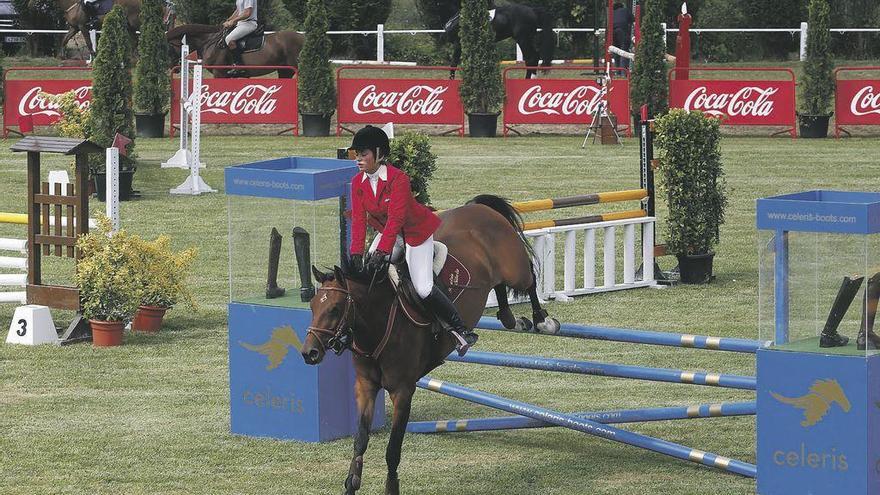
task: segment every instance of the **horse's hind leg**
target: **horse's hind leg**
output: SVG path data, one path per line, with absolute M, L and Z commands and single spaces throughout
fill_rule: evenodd
M 497 318 L 507 330 L 515 328 L 517 322 L 515 316 L 512 311 L 509 304 L 506 285 L 502 284 L 497 284 L 494 289 L 498 306 Z
M 558 332 L 561 324 L 554 318 L 550 318 L 548 312 L 541 306 L 537 291 L 537 280 L 535 279 L 529 289 L 529 296 L 532 308 L 535 330 L 540 333 L 553 334 Z
M 356 380 L 355 389 L 356 399 L 360 416 L 358 429 L 354 443 L 354 450 L 349 472 L 344 484 L 345 490 L 344 495 L 353 495 L 361 486 L 363 463 L 363 457 L 368 445 L 370 429 L 372 423 L 376 396 L 380 387 L 375 383 L 359 376 Z
M 399 480 L 397 472 L 401 456 L 402 444 L 410 414 L 412 398 L 416 387 L 411 383 L 394 391 L 390 395 L 394 408 L 390 436 L 386 451 L 386 461 L 388 470 L 385 487 L 385 495 L 399 495 Z

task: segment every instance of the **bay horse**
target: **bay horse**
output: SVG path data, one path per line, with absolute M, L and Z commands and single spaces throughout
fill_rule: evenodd
M 532 78 L 537 72 L 533 67 L 538 67 L 540 61 L 543 67 L 551 67 L 555 46 L 555 39 L 553 30 L 555 22 L 551 16 L 544 8 L 522 4 L 511 3 L 502 6 L 498 6 L 489 11 L 491 19 L 490 24 L 494 31 L 496 42 L 511 38 L 520 46 L 526 66 L 531 68 L 526 71 L 526 79 Z M 455 46 L 451 63 L 452 68 L 459 65 L 461 57 L 461 46 L 459 32 L 459 11 L 444 24 L 444 38 Z M 450 79 L 454 78 L 454 71 L 450 71 Z
M 55 0 L 56 5 L 63 13 L 65 21 L 69 28 L 60 45 L 62 50 L 77 33 L 81 33 L 85 41 L 86 46 L 93 57 L 97 53 L 89 35 L 89 23 L 90 17 L 82 8 L 81 0 Z M 113 0 L 113 5 L 123 6 L 130 33 L 136 41 L 136 33 L 140 27 L 140 20 L 141 0 Z M 170 0 L 166 0 L 164 10 L 164 24 L 167 28 L 173 25 L 175 18 L 174 6 Z M 33 9 L 37 0 L 29 0 L 28 7 Z M 99 22 L 103 20 L 104 15 L 98 15 Z
M 166 34 L 170 49 L 177 56 L 171 60 L 179 60 L 184 36 L 188 45 L 195 51 L 206 66 L 215 65 L 232 65 L 232 55 L 228 49 L 219 45 L 226 34 L 222 26 L 198 24 L 185 24 L 169 30 Z M 299 55 L 305 39 L 303 35 L 294 31 L 281 31 L 266 35 L 264 45 L 258 51 L 245 51 L 241 56 L 245 65 L 268 65 L 297 67 Z M 246 71 L 246 77 L 257 76 L 275 72 L 276 69 L 253 69 Z M 291 69 L 277 69 L 278 74 L 279 78 L 293 78 L 295 71 Z M 216 78 L 227 78 L 226 69 L 210 69 Z
M 310 304 L 313 317 L 301 350 L 305 363 L 313 365 L 320 363 L 329 349 L 339 354 L 346 348 L 351 348 L 356 377 L 354 390 L 360 417 L 349 472 L 344 484 L 346 495 L 352 495 L 360 488 L 363 464 L 376 397 L 380 388 L 388 392 L 394 407 L 390 436 L 386 451 L 387 472 L 385 495 L 399 494 L 398 464 L 417 381 L 442 363 L 455 346 L 453 339 L 445 330 L 434 334 L 427 323 L 416 323 L 398 309 L 400 303 L 393 287 L 386 277 L 375 283 L 375 274 L 354 271 L 344 262 L 342 267 L 335 267 L 333 272 L 323 273 L 313 267 L 312 271 L 320 286 Z M 469 282 L 457 277 L 448 288 L 466 326 L 474 327 L 481 316 L 490 290 L 495 290 L 499 306 L 498 317 L 506 328 L 531 329 L 533 323 L 526 318 L 515 318 L 507 301 L 507 287 L 519 295 L 529 294 L 535 327 L 541 332 L 556 333 L 560 324 L 542 308 L 536 290 L 536 278 L 531 260 L 533 253 L 522 231 L 522 219 L 508 201 L 493 195 L 479 195 L 464 206 L 440 213 L 442 222 L 434 237 L 448 246 L 449 258 L 456 258 L 470 275 Z

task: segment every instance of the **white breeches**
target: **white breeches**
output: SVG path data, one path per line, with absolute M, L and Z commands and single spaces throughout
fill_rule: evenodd
M 423 299 L 429 296 L 434 286 L 433 273 L 433 236 L 429 236 L 423 243 L 417 246 L 412 246 L 405 244 L 402 237 L 398 236 L 391 255 L 391 260 L 395 261 L 399 260 L 401 253 L 405 247 L 405 257 L 410 273 L 410 277 L 419 296 Z M 372 253 L 377 247 L 382 236 L 380 232 L 374 239 L 370 247 L 368 252 Z
M 243 21 L 239 21 L 234 29 L 226 36 L 225 41 L 228 46 L 233 41 L 238 40 L 255 31 L 258 26 L 256 21 L 250 20 Z

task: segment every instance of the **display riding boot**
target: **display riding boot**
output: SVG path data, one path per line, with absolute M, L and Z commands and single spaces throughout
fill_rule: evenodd
M 878 299 L 880 299 L 880 272 L 876 273 L 868 280 L 865 291 L 865 299 L 863 303 L 862 320 L 857 340 L 857 346 L 858 350 L 875 349 L 880 349 L 880 337 L 874 331 L 874 323 L 878 306 Z
M 435 315 L 445 329 L 451 333 L 456 342 L 456 346 L 459 356 L 463 356 L 471 346 L 477 342 L 478 336 L 470 329 L 465 326 L 455 306 L 442 289 L 436 286 L 434 286 L 429 296 L 424 299 L 424 303 Z
M 266 290 L 266 298 L 271 299 L 280 297 L 285 294 L 285 289 L 277 286 L 277 281 L 282 243 L 282 237 L 274 226 L 270 232 L 269 249 L 268 274 Z
M 844 277 L 820 337 L 820 347 L 824 348 L 845 346 L 849 342 L 848 338 L 839 334 L 837 330 L 842 320 L 864 280 L 864 277 L 851 278 L 849 277 Z

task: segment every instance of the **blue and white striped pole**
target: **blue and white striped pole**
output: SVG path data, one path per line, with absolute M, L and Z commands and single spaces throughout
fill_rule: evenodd
M 571 414 L 578 418 L 591 420 L 604 424 L 616 424 L 642 422 L 756 415 L 756 401 L 744 402 L 696 405 L 593 412 L 580 412 Z M 497 417 L 449 420 L 410 422 L 407 427 L 408 432 L 422 434 L 450 432 L 469 432 L 551 427 L 555 425 L 543 421 L 521 416 Z
M 618 364 L 539 357 L 490 352 L 470 351 L 463 357 L 454 352 L 447 356 L 448 361 L 538 370 L 635 379 L 675 383 L 691 384 L 748 390 L 756 390 L 756 378 L 749 376 L 693 372 L 671 369 Z
M 577 417 L 573 415 L 561 413 L 529 404 L 508 399 L 452 384 L 424 377 L 417 382 L 419 387 L 497 409 L 543 421 L 622 443 L 646 449 L 681 459 L 728 471 L 733 473 L 752 478 L 756 478 L 756 466 L 751 464 L 676 444 L 672 442 L 624 430 L 594 421 Z
M 757 349 L 769 346 L 772 342 L 747 339 L 715 337 L 610 327 L 606 327 L 566 323 L 562 323 L 560 330 L 552 335 L 579 338 L 625 342 L 643 344 L 728 351 L 754 354 Z M 477 324 L 477 328 L 489 330 L 514 331 L 506 329 L 495 317 L 482 317 Z

